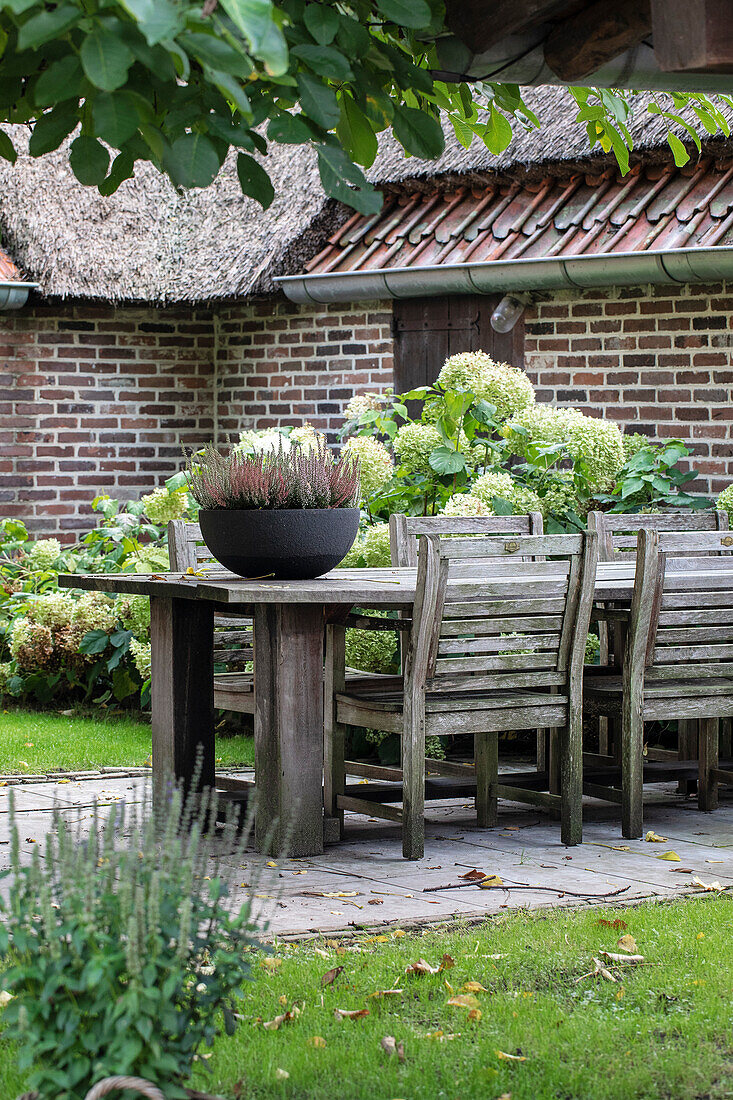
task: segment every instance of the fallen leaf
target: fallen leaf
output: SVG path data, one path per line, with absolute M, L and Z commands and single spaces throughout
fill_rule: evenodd
M 366 903 L 369 905 L 379 905 L 384 904 L 383 898 L 372 898 Z
M 646 833 L 645 838 L 645 842 L 656 843 L 662 843 L 667 842 L 668 838 L 657 834 L 651 830 Z
M 601 918 L 596 922 L 598 926 L 611 928 L 615 930 L 626 930 L 628 927 L 627 923 L 619 919 L 611 921 Z
M 386 1036 L 381 1039 L 381 1045 L 387 1054 L 391 1056 L 396 1054 L 399 1062 L 404 1064 L 405 1056 L 404 1045 L 402 1041 L 397 1042 L 394 1036 Z
M 489 991 L 479 982 L 475 981 L 467 981 L 462 987 L 464 992 L 469 993 L 485 992 Z
M 643 962 L 645 957 L 640 954 L 621 954 L 604 951 L 600 954 L 612 963 L 621 964 L 634 964 Z
M 3 989 L 0 993 L 0 1008 L 4 1008 L 14 999 L 14 995 Z
M 307 1040 L 307 1044 L 313 1048 L 322 1049 L 326 1047 L 326 1042 L 325 1038 L 319 1035 L 317 1035 L 312 1037 Z
M 511 1054 L 498 1050 L 497 1049 L 496 1054 L 498 1059 L 501 1060 L 513 1061 L 522 1062 L 527 1061 L 526 1056 L 516 1055 Z
M 399 928 L 392 931 L 392 938 L 403 938 L 406 934 L 404 930 Z
M 295 1005 L 292 1010 L 277 1016 L 272 1020 L 263 1023 L 263 1027 L 268 1030 L 278 1030 L 283 1024 L 292 1022 L 300 1015 L 300 1009 Z
M 260 962 L 260 967 L 269 971 L 274 971 L 280 968 L 282 964 L 282 958 L 267 957 Z
M 392 989 L 381 990 L 375 991 L 369 994 L 369 998 L 379 998 L 389 996 L 402 994 L 404 990 L 396 988 Z
M 708 884 L 705 883 L 696 876 L 693 876 L 692 885 L 699 889 L 708 892 L 712 891 L 719 892 L 723 890 L 722 886 L 717 880 Z
M 278 1000 L 281 1006 L 286 1006 L 288 1002 L 288 999 L 286 995 L 281 995 Z
M 491 875 L 486 877 L 478 884 L 480 889 L 487 889 L 502 885 L 503 883 L 501 878 L 497 875 Z
M 353 1019 L 351 1020 L 362 1018 L 370 1014 L 368 1009 L 352 1010 L 344 1010 L 336 1008 L 334 1011 L 334 1015 L 335 1019 Z
M 267 861 L 267 866 L 273 868 L 277 868 L 277 863 L 273 861 Z
M 472 1009 L 480 1007 L 480 1003 L 476 997 L 472 994 L 461 994 L 453 997 L 446 1001 L 447 1005 Z
M 405 970 L 405 974 L 415 974 L 419 976 L 427 974 L 437 974 L 441 968 L 437 967 L 434 967 L 424 959 L 421 958 L 415 963 L 408 965 Z
M 439 967 L 439 971 L 447 970 L 453 968 L 455 965 L 455 960 L 448 954 L 444 954 Z
M 480 1022 L 482 1015 L 482 1011 L 477 1008 L 470 1010 L 468 1014 L 468 1019 L 476 1022 Z
M 466 873 L 460 876 L 459 877 L 467 881 L 482 881 L 488 877 L 486 873 L 474 868 Z
M 321 987 L 325 987 L 331 985 L 342 972 L 344 968 L 343 965 L 332 968 L 321 977 Z
M 325 959 L 329 959 L 329 953 L 326 951 L 318 947 L 314 947 L 314 953 L 321 957 Z
M 638 953 L 638 947 L 633 936 L 627 933 L 618 940 L 617 945 L 619 947 L 623 950 L 634 954 Z
M 445 1033 L 442 1029 L 438 1029 L 437 1031 L 426 1033 L 425 1038 L 441 1042 L 443 1041 L 447 1041 L 459 1038 L 461 1033 Z
M 289 1072 L 281 1068 L 276 1068 L 275 1075 L 276 1079 L 280 1080 L 284 1080 L 288 1079 L 290 1075 Z
M 693 874 L 693 869 L 691 868 L 680 867 L 678 868 L 670 868 L 670 873 Z
M 680 858 L 678 854 L 672 850 L 659 854 L 656 858 L 673 862 L 681 862 Z
M 705 936 L 704 932 L 699 932 L 696 937 L 697 941 L 701 940 L 705 938 Z

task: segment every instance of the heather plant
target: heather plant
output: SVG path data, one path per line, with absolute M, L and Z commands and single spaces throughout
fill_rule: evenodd
M 217 817 L 215 796 L 184 800 L 180 789 L 172 787 L 153 815 L 141 816 L 134 801 L 103 809 L 94 804 L 91 829 L 70 828 L 57 812 L 42 855 L 38 844 L 29 863 L 21 859 L 20 835 L 10 791 L 11 869 L 1 875 L 9 880 L 1 899 L 0 952 L 4 958 L 3 988 L 11 996 L 3 1012 L 3 1037 L 18 1044 L 18 1066 L 42 1100 L 81 1100 L 97 1081 L 115 1075 L 139 1076 L 159 1086 L 170 1100 L 182 1099 L 198 1050 L 212 1044 L 222 1024 L 232 1034 L 245 980 L 250 977 L 249 953 L 255 941 L 250 899 L 237 906 L 231 896 L 232 880 L 250 836 L 248 826 L 237 834 L 237 823 L 231 816 L 218 837 L 213 827 Z
M 190 457 L 186 469 L 186 478 L 190 492 L 202 509 L 272 509 L 345 508 L 359 505 L 359 463 L 347 455 L 336 459 L 322 443 L 318 442 L 315 446 L 261 451 L 247 454 L 235 449 L 224 455 L 211 443 Z

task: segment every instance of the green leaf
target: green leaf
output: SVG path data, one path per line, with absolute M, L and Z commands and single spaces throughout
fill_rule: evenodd
M 201 63 L 209 66 L 214 69 L 230 73 L 237 76 L 247 77 L 251 71 L 251 64 L 245 56 L 222 39 L 210 34 L 189 32 L 179 36 L 179 42 L 189 53 L 194 55 Z
M 681 140 L 674 134 L 670 132 L 667 135 L 667 141 L 672 151 L 675 163 L 680 168 L 689 162 L 690 156 Z
M 314 71 L 325 78 L 336 81 L 350 79 L 353 75 L 348 59 L 338 50 L 330 46 L 324 46 L 303 44 L 295 47 L 291 50 L 291 54 L 301 59 Z
M 0 129 L 0 157 L 14 164 L 17 158 L 17 153 L 11 139 L 4 130 Z
M 217 87 L 228 102 L 236 107 L 241 115 L 251 120 L 252 116 L 251 102 L 236 78 L 227 72 L 206 67 L 205 71 L 207 76 Z
M 216 148 L 209 138 L 199 133 L 188 133 L 177 139 L 165 156 L 165 167 L 174 183 L 187 188 L 208 186 L 218 174 L 220 167 L 220 159 Z
M 329 45 L 333 40 L 339 28 L 339 14 L 325 3 L 311 3 L 306 6 L 304 14 L 304 22 L 307 29 L 316 42 L 324 46 Z
M 351 96 L 345 90 L 340 96 L 341 116 L 336 129 L 337 135 L 342 145 L 352 159 L 358 163 L 367 167 L 371 166 L 375 160 L 378 149 L 377 137 L 372 127 L 364 114 Z
M 285 112 L 271 120 L 268 126 L 267 135 L 271 141 L 286 144 L 299 144 L 313 140 L 313 134 L 301 116 Z
M 420 29 L 429 26 L 432 20 L 432 15 L 429 5 L 423 0 L 377 0 L 377 6 L 386 18 L 399 25 L 413 29 Z
M 288 70 L 288 51 L 286 42 L 282 32 L 274 20 L 274 7 L 271 0 L 221 0 L 221 4 L 227 14 L 249 42 L 253 54 L 263 62 L 268 72 L 274 76 L 283 76 Z
M 325 130 L 330 130 L 338 123 L 341 115 L 335 92 L 327 85 L 309 74 L 301 72 L 297 76 L 297 82 L 300 95 L 300 101 L 303 112 Z
M 139 123 L 138 110 L 129 92 L 119 91 L 114 93 L 103 92 L 97 95 L 92 102 L 92 112 L 95 134 L 113 146 L 119 149 L 137 130 Z
M 87 654 L 97 654 L 103 652 L 107 646 L 109 639 L 107 632 L 100 629 L 96 629 L 86 633 L 79 644 L 79 652 Z
M 29 143 L 29 151 L 32 156 L 36 157 L 52 151 L 58 148 L 66 137 L 74 130 L 78 123 L 78 104 L 74 101 L 66 101 L 41 116 L 35 124 Z
M 107 173 L 109 165 L 109 154 L 97 139 L 89 136 L 81 135 L 75 139 L 70 148 L 69 159 L 73 172 L 80 183 L 87 185 L 97 185 L 103 180 Z
M 465 457 L 460 453 L 446 446 L 442 446 L 435 449 L 429 456 L 429 464 L 433 470 L 442 475 L 452 475 L 463 471 L 466 467 Z
M 260 203 L 263 209 L 267 209 L 271 204 L 274 198 L 274 190 L 268 174 L 254 158 L 244 153 L 239 152 L 237 162 L 237 172 L 242 192 Z
M 134 60 L 131 50 L 112 32 L 102 29 L 97 29 L 87 36 L 82 45 L 80 55 L 85 74 L 95 86 L 105 91 L 114 91 L 125 83 L 128 72 Z
M 100 183 L 98 187 L 100 194 L 107 196 L 113 194 L 125 179 L 131 178 L 134 174 L 134 159 L 127 153 L 123 151 L 119 153 L 112 163 L 108 176 Z
M 382 194 L 371 185 L 358 167 L 352 163 L 341 148 L 329 145 L 322 145 L 317 147 L 320 177 L 326 193 L 350 206 L 361 213 L 368 214 L 378 213 L 382 207 Z
M 493 510 L 496 515 L 513 515 L 513 504 L 508 500 L 501 497 L 495 497 L 492 501 L 492 506 Z
M 138 24 L 149 45 L 153 46 L 167 39 L 176 37 L 184 25 L 184 14 L 181 8 L 174 5 L 167 0 L 120 0 L 121 5 L 133 18 Z
M 435 159 L 442 154 L 444 147 L 444 136 L 441 126 L 434 117 L 416 108 L 396 106 L 393 123 L 394 136 L 407 152 L 424 159 Z
M 507 118 L 492 105 L 489 117 L 483 130 L 482 139 L 489 150 L 496 154 L 505 150 L 511 142 L 513 134 L 511 125 Z
M 39 77 L 35 85 L 33 94 L 35 103 L 40 107 L 51 106 L 68 98 L 80 97 L 86 84 L 82 68 L 78 58 L 75 54 L 70 54 L 52 63 Z
M 21 27 L 18 33 L 18 50 L 35 49 L 52 40 L 60 37 L 74 26 L 82 15 L 81 9 L 73 4 L 61 4 L 54 8 L 44 8 L 37 14 L 32 16 Z

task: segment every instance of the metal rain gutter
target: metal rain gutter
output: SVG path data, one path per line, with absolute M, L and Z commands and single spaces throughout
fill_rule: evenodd
M 39 284 L 32 282 L 0 282 L 0 311 L 6 311 L 17 310 L 21 308 L 26 304 L 30 290 L 34 289 L 38 289 Z
M 342 272 L 275 277 L 289 300 L 300 303 L 321 303 L 437 296 L 447 294 L 487 294 L 512 291 L 533 291 L 672 283 L 719 282 L 733 277 L 733 246 L 712 247 L 545 258 L 384 269 L 359 272 Z

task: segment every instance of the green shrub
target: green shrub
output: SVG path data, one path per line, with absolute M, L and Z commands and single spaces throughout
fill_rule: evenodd
M 35 847 L 30 865 L 21 862 L 19 833 L 11 797 L 11 865 L 9 889 L 0 904 L 5 919 L 0 926 L 0 951 L 5 957 L 4 989 L 12 996 L 3 1012 L 3 1036 L 19 1045 L 18 1065 L 43 1100 L 81 1100 L 96 1081 L 117 1074 L 137 1075 L 158 1085 L 171 1100 L 182 1097 L 199 1047 L 212 1044 L 222 1019 L 230 1034 L 236 1026 L 234 1011 L 250 972 L 247 953 L 253 941 L 249 903 L 231 913 L 227 873 L 202 827 L 207 812 L 206 799 L 197 817 L 175 789 L 153 817 L 142 820 L 116 804 L 103 822 L 96 806 L 90 835 L 73 835 L 58 814 L 47 838 L 43 856 Z M 235 824 L 226 827 L 229 868 L 239 867 L 248 836 L 245 829 L 234 845 Z M 214 823 L 214 806 L 209 806 L 209 825 Z

